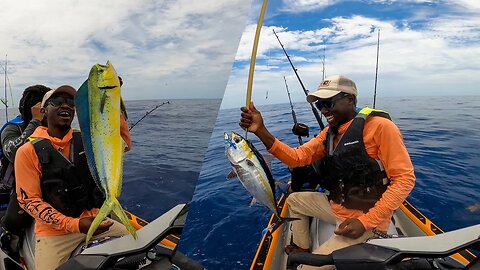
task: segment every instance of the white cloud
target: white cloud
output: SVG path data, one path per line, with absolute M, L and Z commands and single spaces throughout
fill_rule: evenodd
M 284 11 L 296 13 L 317 10 L 322 9 L 328 6 L 341 2 L 341 0 L 283 0 L 284 7 Z
M 467 8 L 480 9 L 480 1 L 476 0 L 460 0 L 452 2 L 458 5 L 460 5 Z
M 241 0 L 219 1 L 191 1 L 187 0 L 147 1 L 106 0 L 97 2 L 52 0 L 47 3 L 30 0 L 3 1 L 0 13 L 2 19 L 0 51 L 1 55 L 8 54 L 9 77 L 17 98 L 26 86 L 39 83 L 54 87 L 64 83 L 78 86 L 85 80 L 92 65 L 110 60 L 125 80 L 124 95 L 126 99 L 181 98 L 221 98 L 250 5 Z
M 278 29 L 280 37 L 290 55 L 305 56 L 305 61 L 293 61 L 306 87 L 314 91 L 322 79 L 322 64 L 318 49 L 325 38 L 327 42 L 326 75 L 343 74 L 357 81 L 360 97 L 368 98 L 373 95 L 376 55 L 377 27 L 381 29 L 381 37 L 378 91 L 378 96 L 459 95 L 475 95 L 478 91 L 475 86 L 480 84 L 478 69 L 480 65 L 480 19 L 476 16 L 463 16 L 459 17 L 445 14 L 429 21 L 424 27 L 415 29 L 394 21 L 383 21 L 378 19 L 359 16 L 333 18 L 329 20 L 330 24 L 327 28 L 289 31 L 288 29 L 272 26 L 267 27 L 260 46 L 260 57 L 265 57 L 266 52 L 283 59 L 283 65 L 277 63 L 277 69 L 258 70 L 255 75 L 252 100 L 260 104 L 267 104 L 288 102 L 282 77 L 286 75 L 294 101 L 305 101 L 305 97 L 285 57 L 268 33 L 271 28 Z M 246 67 L 237 63 L 231 75 L 222 105 L 223 108 L 244 106 L 243 102 L 238 102 L 238 96 L 244 96 L 246 87 Z M 248 64 L 246 51 L 250 50 L 247 45 L 251 35 L 251 25 L 245 31 L 236 59 L 241 63 Z M 270 98 L 265 100 L 265 93 L 268 89 Z

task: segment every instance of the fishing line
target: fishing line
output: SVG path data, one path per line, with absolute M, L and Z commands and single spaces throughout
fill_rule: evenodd
M 133 128 L 134 127 L 147 116 L 154 111 L 160 107 L 166 104 L 171 104 L 169 103 L 171 102 L 167 101 L 161 104 L 157 105 L 152 109 L 149 111 L 145 113 L 145 115 L 140 118 L 137 122 L 132 125 L 131 126 L 129 129 L 130 132 Z

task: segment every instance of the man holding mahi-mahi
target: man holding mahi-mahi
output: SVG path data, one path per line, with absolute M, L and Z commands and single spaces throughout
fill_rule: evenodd
M 42 111 L 45 115 L 49 127 L 39 126 L 31 136 L 31 140 L 18 149 L 15 161 L 15 173 L 17 180 L 16 190 L 19 204 L 23 209 L 35 218 L 35 269 L 40 270 L 49 270 L 54 269 L 66 261 L 78 244 L 85 240 L 86 234 L 104 199 L 103 195 L 96 185 L 90 173 L 86 160 L 80 132 L 73 130 L 71 126 L 75 111 L 74 98 L 77 90 L 70 86 L 64 85 L 46 93 L 42 101 Z M 100 225 L 95 233 L 94 239 L 106 236 L 121 236 L 129 233 L 123 225 L 107 218 Z M 121 135 L 129 137 L 128 125 L 123 117 L 121 117 Z M 131 141 L 128 137 L 124 141 Z
M 298 167 L 312 164 L 316 171 L 320 173 L 324 181 L 328 194 L 319 192 L 298 192 L 290 194 L 287 201 L 291 217 L 301 219 L 292 222 L 293 244 L 285 247 L 285 252 L 310 252 L 309 217 L 314 217 L 337 226 L 333 236 L 312 252 L 318 254 L 329 254 L 333 251 L 362 242 L 373 236 L 372 229 L 387 232 L 394 210 L 398 208 L 413 189 L 415 181 L 413 166 L 398 127 L 391 120 L 387 113 L 383 111 L 366 108 L 358 112 L 356 108 L 357 92 L 355 83 L 346 77 L 337 75 L 324 79 L 317 91 L 307 95 L 307 101 L 316 105 L 326 119 L 329 125 L 317 136 L 300 147 L 292 148 L 281 142 L 270 133 L 265 126 L 260 112 L 251 103 L 250 108 L 243 107 L 239 124 L 243 129 L 247 129 L 261 139 L 270 153 L 289 166 Z M 333 269 L 332 265 L 320 269 Z M 306 269 L 311 267 L 302 266 Z

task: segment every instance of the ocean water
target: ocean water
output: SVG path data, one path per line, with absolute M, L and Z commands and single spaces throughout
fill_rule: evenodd
M 480 170 L 480 96 L 470 97 L 423 97 L 401 98 L 379 98 L 376 107 L 388 111 L 401 131 L 413 162 L 417 179 L 415 188 L 408 198 L 410 202 L 442 229 L 448 231 L 480 223 L 480 196 L 479 174 Z M 261 205 L 249 206 L 250 196 L 237 179 L 229 181 L 225 177 L 230 170 L 230 165 L 224 153 L 224 144 L 223 133 L 233 131 L 242 132 L 238 124 L 240 117 L 240 109 L 220 109 L 192 201 L 192 205 L 182 237 L 179 250 L 201 263 L 208 269 L 248 269 L 261 239 L 261 232 L 265 227 L 271 214 L 267 208 Z M 292 146 L 298 146 L 297 138 L 290 132 L 293 125 L 289 104 L 278 104 L 258 107 L 264 118 L 266 125 L 273 135 Z M 311 127 L 310 136 L 320 132 L 307 103 L 294 104 L 299 122 L 307 123 Z M 273 160 L 272 171 L 275 180 L 289 180 L 289 171 L 277 160 Z M 253 134 L 248 134 L 261 153 L 266 153 L 264 146 Z M 359 106 L 365 106 L 372 101 L 359 99 Z M 277 196 L 282 193 L 277 189 Z
M 193 100 L 169 100 L 171 104 L 166 104 L 160 107 L 147 116 L 131 130 L 132 149 L 124 155 L 123 176 L 123 186 L 120 201 L 124 208 L 147 221 L 151 221 L 179 203 L 185 203 L 190 201 L 196 184 L 203 159 L 212 130 L 217 111 L 220 105 L 221 99 L 197 99 Z M 129 125 L 132 125 L 149 111 L 166 100 L 149 100 L 145 101 L 126 101 Z M 0 122 L 5 122 L 5 110 L 0 110 Z M 10 119 L 17 115 L 19 111 L 15 109 L 9 112 Z M 78 128 L 78 123 L 74 121 L 73 126 Z

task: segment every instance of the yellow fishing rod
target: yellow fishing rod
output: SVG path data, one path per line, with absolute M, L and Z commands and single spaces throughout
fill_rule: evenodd
M 268 1 L 269 0 L 264 0 L 263 3 L 258 21 L 257 25 L 256 30 L 254 41 L 251 58 L 249 72 L 247 87 L 246 100 L 246 108 L 248 109 L 250 105 L 251 100 L 251 96 L 253 83 L 253 79 L 256 59 L 258 44 L 260 36 L 261 29 L 263 24 L 264 17 Z

